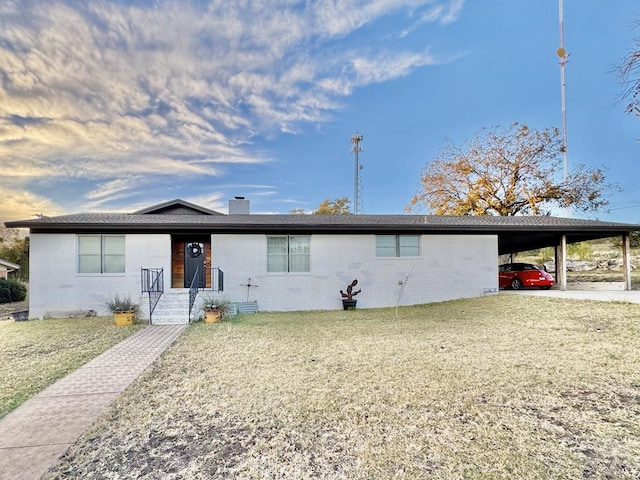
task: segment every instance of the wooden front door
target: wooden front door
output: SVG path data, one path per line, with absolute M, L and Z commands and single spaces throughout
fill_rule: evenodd
M 211 284 L 211 244 L 210 237 L 203 236 L 175 235 L 172 239 L 172 288 L 189 288 L 197 267 L 198 271 L 196 282 L 197 288 L 210 288 Z
M 184 284 L 184 288 L 189 288 L 194 277 L 195 276 L 194 286 L 198 288 L 205 288 L 205 270 L 206 266 L 205 255 L 205 244 L 197 241 L 187 241 L 184 248 L 185 252 L 184 269 L 185 273 Z

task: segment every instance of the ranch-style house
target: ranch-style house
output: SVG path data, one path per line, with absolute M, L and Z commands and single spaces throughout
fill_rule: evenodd
M 566 244 L 584 240 L 621 236 L 625 271 L 625 287 L 630 289 L 629 236 L 639 225 L 544 216 L 532 217 L 397 215 L 331 215 L 251 214 L 248 199 L 237 197 L 229 201 L 228 215 L 177 199 L 131 213 L 84 213 L 7 222 L 7 228 L 30 228 L 30 273 L 29 318 L 41 318 L 71 311 L 93 310 L 105 315 L 104 299 L 117 294 L 141 299 L 142 315 L 154 323 L 183 323 L 196 316 L 197 300 L 191 302 L 189 292 L 208 292 L 267 311 L 342 309 L 340 292 L 354 279 L 358 279 L 358 308 L 384 307 L 425 303 L 490 294 L 498 290 L 498 256 L 548 246 L 555 247 L 558 287 L 566 288 Z

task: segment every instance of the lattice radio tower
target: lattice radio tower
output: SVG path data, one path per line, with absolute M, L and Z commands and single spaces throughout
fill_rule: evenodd
M 363 141 L 363 135 L 357 132 L 349 139 L 352 146 L 350 151 L 354 154 L 354 190 L 353 207 L 354 205 L 353 214 L 360 214 L 361 196 L 360 172 L 363 167 L 359 164 L 359 153 L 363 151 L 359 143 Z
M 563 180 L 566 184 L 568 177 L 568 164 L 567 141 L 567 124 L 565 84 L 565 67 L 568 61 L 568 55 L 564 47 L 564 25 L 563 4 L 563 0 L 559 0 L 559 15 L 560 37 L 560 45 L 556 52 L 561 61 L 559 62 L 561 75 L 561 98 L 562 120 L 562 145 L 561 149 L 563 157 Z

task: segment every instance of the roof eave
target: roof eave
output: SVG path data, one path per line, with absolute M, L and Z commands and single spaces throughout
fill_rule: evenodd
M 90 231 L 110 231 L 139 232 L 151 233 L 156 232 L 173 232 L 190 231 L 218 233 L 237 233 L 283 231 L 342 233 L 354 232 L 361 233 L 379 232 L 454 233 L 463 234 L 475 233 L 494 234 L 516 232 L 549 233 L 568 233 L 595 232 L 616 235 L 637 231 L 637 226 L 624 224 L 616 225 L 512 225 L 475 225 L 423 224 L 334 224 L 318 223 L 306 224 L 284 223 L 183 223 L 165 222 L 149 224 L 114 223 L 50 223 L 34 221 L 16 221 L 6 223 L 8 228 L 29 228 L 35 233 L 68 233 Z
M 7 267 L 10 269 L 9 271 L 20 269 L 20 266 L 11 262 L 0 260 L 0 265 Z

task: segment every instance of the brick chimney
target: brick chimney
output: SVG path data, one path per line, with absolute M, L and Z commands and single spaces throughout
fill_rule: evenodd
M 250 214 L 250 202 L 241 196 L 235 196 L 234 199 L 230 199 L 229 202 L 228 215 L 242 214 Z

